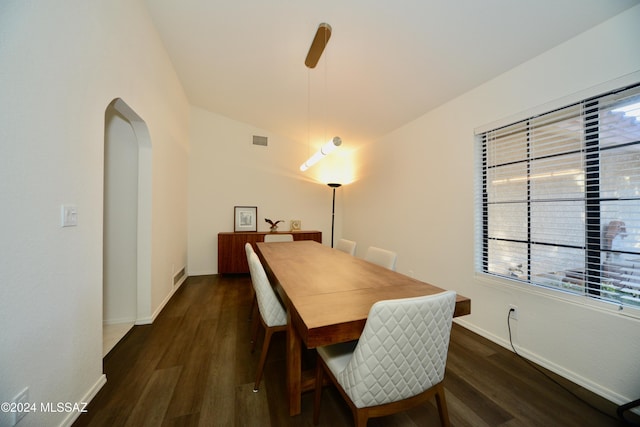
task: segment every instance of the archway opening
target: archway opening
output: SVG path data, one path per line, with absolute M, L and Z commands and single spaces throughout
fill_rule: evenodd
M 134 324 L 150 323 L 151 263 L 151 147 L 148 129 L 143 120 L 121 99 L 116 99 L 105 109 L 104 154 L 104 204 L 103 237 L 103 355 L 107 354 Z

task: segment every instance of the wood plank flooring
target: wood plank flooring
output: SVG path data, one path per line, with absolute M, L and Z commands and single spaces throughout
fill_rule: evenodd
M 190 277 L 176 293 L 152 325 L 135 326 L 103 360 L 107 382 L 73 426 L 312 426 L 312 392 L 303 395 L 301 415 L 292 418 L 288 414 L 284 376 L 285 369 L 284 334 L 276 334 L 273 339 L 260 391 L 252 393 L 253 383 L 259 352 L 250 353 L 250 280 L 248 275 Z M 621 422 L 596 410 L 577 399 L 511 352 L 455 324 L 452 333 L 445 384 L 451 423 L 453 427 L 510 426 L 622 426 Z M 435 401 L 401 414 L 370 420 L 368 426 L 439 426 Z M 320 426 L 353 426 L 351 414 L 335 389 L 328 386 L 323 393 Z M 616 414 L 614 405 L 563 379 L 553 377 L 608 414 Z M 307 351 L 302 366 L 314 367 L 314 351 Z

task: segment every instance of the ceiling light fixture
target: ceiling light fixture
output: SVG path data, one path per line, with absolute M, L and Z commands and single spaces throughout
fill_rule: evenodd
M 315 68 L 328 42 L 331 35 L 332 29 L 330 25 L 326 23 L 320 23 L 305 60 L 305 65 L 310 69 Z M 312 166 L 324 157 L 329 154 L 341 145 L 342 141 L 340 137 L 337 136 L 321 146 L 319 150 L 300 166 L 300 170 L 303 172 Z M 325 82 L 326 80 L 326 66 L 325 68 Z
M 312 69 L 315 68 L 330 38 L 332 29 L 330 25 L 326 23 L 321 23 L 318 28 L 315 36 L 309 49 L 309 51 L 305 60 L 305 64 L 307 67 Z

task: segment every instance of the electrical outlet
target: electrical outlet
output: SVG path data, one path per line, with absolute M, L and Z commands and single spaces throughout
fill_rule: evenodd
M 518 320 L 518 307 L 512 304 L 509 307 L 509 317 L 514 320 Z

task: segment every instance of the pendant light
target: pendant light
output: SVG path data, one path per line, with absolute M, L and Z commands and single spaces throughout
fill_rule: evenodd
M 334 151 L 337 147 L 341 145 L 342 141 L 340 137 L 336 136 L 331 140 L 326 143 L 314 154 L 306 161 L 300 166 L 300 170 L 303 172 L 312 166 L 327 155 Z
M 305 60 L 305 65 L 310 69 L 315 68 L 328 42 L 331 35 L 332 29 L 330 25 L 326 23 L 321 23 L 318 28 L 308 52 L 307 56 Z M 300 166 L 300 170 L 303 172 L 312 166 L 327 155 L 334 151 L 337 147 L 341 145 L 342 141 L 340 137 L 336 136 L 321 146 L 319 150 Z

